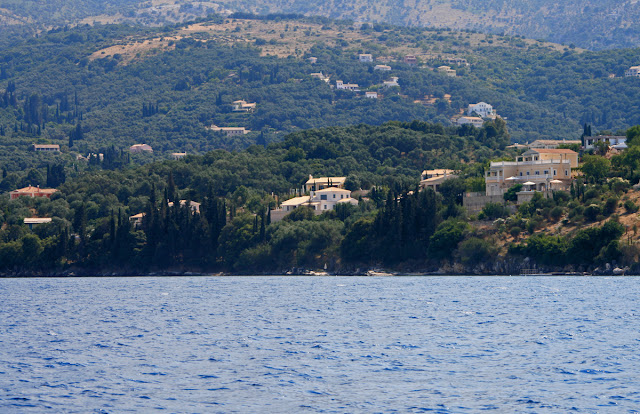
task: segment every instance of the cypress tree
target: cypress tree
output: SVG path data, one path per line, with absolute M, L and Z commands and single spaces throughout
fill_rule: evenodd
M 266 230 L 265 215 L 264 210 L 261 211 L 260 230 L 260 241 L 265 241 L 266 237 Z

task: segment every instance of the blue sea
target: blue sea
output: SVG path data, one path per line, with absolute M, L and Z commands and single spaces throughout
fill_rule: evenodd
M 632 413 L 640 411 L 640 279 L 627 277 L 209 277 L 49 278 L 0 279 L 0 413 L 113 413 L 136 412 L 204 413 L 474 413 L 485 410 L 500 413 Z

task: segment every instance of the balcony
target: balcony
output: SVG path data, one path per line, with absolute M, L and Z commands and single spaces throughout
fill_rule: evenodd
M 536 161 L 508 161 L 490 162 L 490 168 L 498 167 L 517 166 L 529 166 L 552 165 L 558 165 L 565 164 L 570 165 L 570 160 L 540 160 Z

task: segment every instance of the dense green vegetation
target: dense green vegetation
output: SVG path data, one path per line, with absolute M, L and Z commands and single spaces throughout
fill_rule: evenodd
M 640 168 L 623 155 L 614 156 L 602 176 L 585 175 L 567 192 L 556 192 L 549 200 L 538 194 L 511 214 L 506 206 L 488 204 L 477 217 L 470 217 L 460 204 L 462 191 L 478 191 L 485 161 L 508 155 L 501 149 L 509 141 L 504 125 L 487 125 L 484 129 L 450 128 L 419 122 L 403 123 L 393 122 L 377 127 L 363 125 L 344 128 L 333 127 L 290 134 L 281 142 L 234 152 L 219 150 L 177 161 L 167 161 L 107 171 L 96 166 L 86 172 L 50 166 L 46 180 L 67 180 L 51 198 L 9 200 L 6 195 L 0 198 L 0 261 L 3 272 L 148 272 L 162 270 L 228 271 L 237 273 L 280 272 L 295 268 L 324 268 L 343 272 L 375 266 L 412 270 L 442 270 L 462 272 L 516 272 L 526 256 L 537 266 L 559 269 L 587 270 L 604 263 L 633 264 L 640 252 L 631 241 L 630 229 L 621 224 L 624 217 L 634 217 L 638 209 L 626 180 L 609 178 L 623 173 L 640 178 Z M 347 176 L 346 188 L 366 191 L 357 206 L 344 205 L 318 216 L 301 207 L 282 221 L 272 224 L 270 210 L 303 184 L 309 175 Z M 425 166 L 456 169 L 461 175 L 442 184 L 439 192 L 416 190 L 419 174 Z M 24 217 L 52 217 L 52 223 L 37 225 L 32 232 L 21 222 Z M 128 216 L 144 212 L 141 226 L 133 227 Z M 634 142 L 638 128 L 629 129 L 630 142 Z M 201 203 L 199 213 L 194 212 L 191 201 Z
M 263 145 L 281 140 L 285 133 L 310 128 L 418 120 L 450 124 L 450 117 L 465 109 L 468 103 L 487 101 L 507 120 L 513 141 L 529 141 L 539 138 L 577 138 L 583 123 L 590 123 L 596 131 L 616 131 L 640 122 L 640 81 L 619 77 L 627 67 L 635 63 L 636 50 L 593 52 L 554 52 L 514 37 L 495 37 L 496 45 L 486 43 L 472 52 L 469 44 L 471 33 L 386 27 L 366 29 L 380 38 L 375 42 L 331 47 L 318 43 L 307 55 L 319 58 L 315 65 L 294 56 L 284 59 L 261 56 L 258 48 L 240 45 L 230 47 L 211 40 L 187 37 L 172 44 L 168 50 L 154 49 L 130 62 L 120 55 L 91 59 L 91 54 L 106 47 L 172 35 L 179 27 L 145 28 L 122 25 L 101 25 L 52 30 L 0 50 L 0 141 L 5 149 L 0 152 L 0 167 L 22 180 L 34 167 L 42 177 L 48 164 L 61 163 L 86 168 L 74 155 L 124 150 L 134 143 L 144 142 L 153 146 L 155 155 L 134 156 L 131 161 L 141 163 L 164 158 L 173 151 L 201 154 L 216 148 L 241 149 L 255 143 Z M 464 54 L 473 66 L 458 68 L 460 77 L 452 78 L 428 69 L 394 63 L 392 72 L 374 71 L 372 65 L 357 62 L 357 52 L 373 51 L 376 58 L 394 44 L 420 45 L 453 54 Z M 335 90 L 308 74 L 321 71 L 335 79 L 359 83 L 362 88 L 379 91 L 384 98 L 376 100 L 359 97 L 352 92 Z M 244 126 L 254 133 L 229 138 L 204 128 L 214 123 L 220 126 Z M 52 156 L 26 152 L 31 142 L 61 144 L 63 154 Z M 232 113 L 230 103 L 238 98 L 258 103 L 253 113 Z M 390 76 L 399 76 L 400 88 L 385 89 L 378 86 Z M 413 102 L 427 95 L 441 98 L 431 107 Z M 354 29 L 343 23 L 333 23 L 344 30 Z M 443 63 L 436 60 L 428 63 L 434 66 Z M 451 103 L 442 98 L 451 93 Z
M 326 262 L 338 269 L 344 255 L 347 262 L 367 262 L 384 250 L 383 263 L 394 264 L 426 252 L 429 240 L 441 219 L 461 216 L 456 197 L 442 198 L 433 192 L 407 193 L 415 188 L 424 165 L 464 170 L 471 186 L 474 176 L 483 173 L 472 162 L 482 162 L 504 154 L 500 148 L 508 144 L 508 136 L 503 124 L 489 125 L 481 130 L 470 128 L 450 128 L 418 122 L 406 123 L 393 122 L 379 127 L 362 126 L 304 131 L 288 135 L 284 141 L 263 147 L 254 145 L 241 152 L 213 151 L 203 156 L 190 156 L 182 161 L 168 161 L 112 171 L 96 168 L 86 172 L 68 169 L 69 178 L 51 198 L 25 198 L 9 201 L 6 195 L 1 198 L 0 262 L 5 271 L 15 268 L 42 269 L 62 269 L 72 265 L 77 268 L 140 271 L 176 267 L 246 271 L 269 270 L 274 271 L 301 266 L 319 266 Z M 367 199 L 363 199 L 358 207 L 345 206 L 317 217 L 310 217 L 301 210 L 287 220 L 271 224 L 267 209 L 306 181 L 308 174 L 347 176 L 347 188 L 371 190 Z M 53 223 L 36 226 L 32 233 L 21 224 L 23 217 L 53 217 Z M 353 240 L 357 231 L 366 232 L 370 250 L 358 250 L 341 240 Z M 163 200 L 175 201 L 180 199 L 202 202 L 199 215 L 176 202 L 170 209 Z M 133 228 L 129 223 L 129 215 L 145 213 L 142 228 Z M 388 250 L 389 237 L 403 241 L 396 250 Z M 404 232 L 394 235 L 385 230 L 399 222 Z M 58 167 L 49 169 L 50 179 L 61 179 Z M 374 227 L 361 227 L 370 221 Z

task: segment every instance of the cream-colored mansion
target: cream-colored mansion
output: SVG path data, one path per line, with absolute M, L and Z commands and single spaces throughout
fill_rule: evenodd
M 552 189 L 565 189 L 572 183 L 572 168 L 578 168 L 578 153 L 568 149 L 530 149 L 512 161 L 491 162 L 490 167 L 485 176 L 486 190 L 486 196 L 495 196 L 504 194 L 509 188 L 518 183 L 523 184 L 527 191 L 544 191 Z

